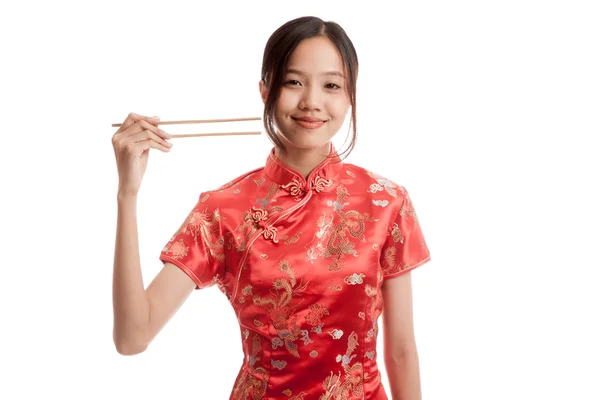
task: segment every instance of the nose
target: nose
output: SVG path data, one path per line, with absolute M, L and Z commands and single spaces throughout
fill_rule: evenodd
M 322 94 L 318 86 L 312 85 L 306 88 L 303 93 L 299 106 L 302 110 L 321 110 L 322 106 Z

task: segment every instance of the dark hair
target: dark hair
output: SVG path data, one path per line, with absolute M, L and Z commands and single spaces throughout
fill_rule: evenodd
M 350 99 L 352 111 L 351 124 L 353 134 L 351 143 L 348 149 L 337 154 L 350 153 L 355 146 L 356 138 L 356 83 L 358 72 L 358 59 L 355 48 L 346 33 L 340 25 L 332 21 L 326 22 L 319 18 L 310 16 L 305 16 L 287 22 L 276 30 L 267 41 L 264 52 L 261 74 L 261 78 L 265 86 L 269 88 L 269 92 L 265 102 L 263 118 L 264 126 L 267 134 L 275 146 L 285 153 L 286 149 L 275 130 L 274 116 L 275 104 L 280 95 L 289 58 L 301 41 L 314 37 L 327 37 L 336 46 L 342 57 L 346 72 L 346 92 Z

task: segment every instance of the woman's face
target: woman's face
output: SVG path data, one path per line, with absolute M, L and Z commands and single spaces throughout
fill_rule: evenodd
M 343 60 L 335 45 L 326 37 L 315 37 L 303 40 L 291 54 L 280 95 L 276 103 L 274 111 L 275 121 L 281 138 L 288 151 L 290 147 L 300 150 L 311 150 L 325 147 L 340 128 L 344 121 L 350 105 L 346 85 Z M 268 89 L 264 88 L 261 81 L 260 87 L 262 96 L 265 102 Z

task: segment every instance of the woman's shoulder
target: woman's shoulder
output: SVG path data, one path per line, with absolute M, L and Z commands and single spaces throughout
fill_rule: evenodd
M 407 191 L 405 187 L 390 178 L 370 169 L 358 165 L 346 163 L 346 175 L 353 179 L 353 184 L 360 188 L 364 187 L 367 192 L 378 197 L 387 195 L 392 198 L 400 200 L 407 195 Z
M 218 203 L 232 197 L 240 197 L 249 192 L 252 187 L 257 185 L 255 181 L 259 181 L 263 175 L 264 167 L 260 167 L 246 172 L 213 189 L 206 190 L 202 192 L 203 197 L 209 195 L 213 202 Z

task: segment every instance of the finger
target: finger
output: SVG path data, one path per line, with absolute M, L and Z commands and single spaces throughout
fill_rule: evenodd
M 116 133 L 120 133 L 126 130 L 131 126 L 137 122 L 140 121 L 147 121 L 153 123 L 158 123 L 160 119 L 157 117 L 150 117 L 131 112 L 124 121 L 119 129 Z
M 151 123 L 150 123 L 145 120 L 140 120 L 133 125 L 125 131 L 121 133 L 123 137 L 128 137 L 132 135 L 140 132 L 144 130 L 149 130 L 153 132 L 157 135 L 165 139 L 169 139 L 173 137 L 172 136 Z
M 130 142 L 125 146 L 124 153 L 128 155 L 128 157 L 140 157 L 143 153 L 151 148 L 155 148 L 164 152 L 168 152 L 171 150 L 168 148 L 166 148 L 158 143 L 157 143 L 150 139 L 139 142 Z
M 170 148 L 166 147 L 155 141 L 150 139 L 149 139 L 139 142 L 136 143 L 136 148 L 143 150 L 138 152 L 141 155 L 143 151 L 152 148 L 160 150 L 164 152 L 169 152 Z
M 145 121 L 140 121 L 139 124 L 146 129 L 150 130 L 156 134 L 157 135 L 165 139 L 169 139 L 172 138 L 172 135 L 159 128 L 151 123 L 149 123 Z M 160 118 L 156 117 L 157 118 L 156 123 L 158 123 Z
M 159 143 L 166 147 L 172 147 L 172 143 L 169 142 L 156 134 L 150 130 L 146 130 L 142 131 L 135 134 L 130 137 L 130 139 L 134 142 L 140 142 L 149 139 L 151 139 L 158 143 Z

